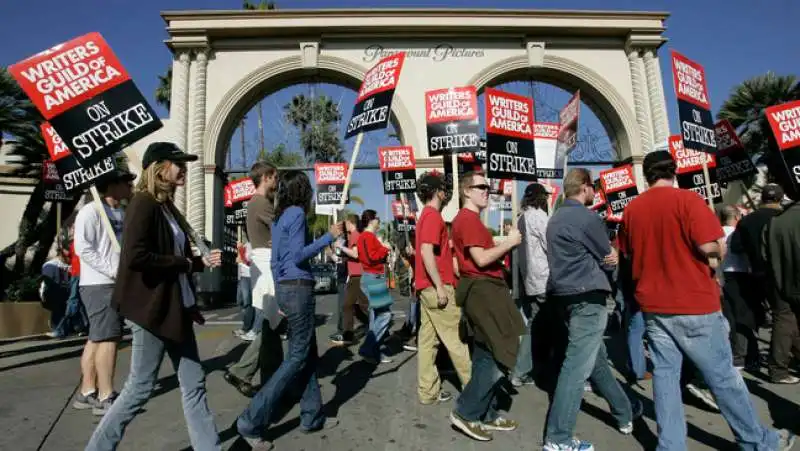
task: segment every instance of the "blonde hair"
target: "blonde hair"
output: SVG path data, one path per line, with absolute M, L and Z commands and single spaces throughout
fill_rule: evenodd
M 170 161 L 161 161 L 152 164 L 142 171 L 136 187 L 136 192 L 145 192 L 149 193 L 160 203 L 172 200 L 175 189 L 175 185 L 166 180 L 165 174 L 170 168 Z

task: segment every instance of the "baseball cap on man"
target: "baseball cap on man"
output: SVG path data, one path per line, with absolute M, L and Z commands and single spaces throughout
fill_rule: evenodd
M 151 164 L 163 161 L 180 162 L 188 162 L 197 160 L 198 156 L 181 151 L 175 144 L 168 142 L 154 142 L 149 145 L 145 152 L 142 162 L 142 168 L 147 169 Z
M 762 188 L 761 195 L 761 199 L 762 203 L 777 203 L 781 202 L 784 196 L 784 191 L 780 185 L 774 184 L 767 184 Z

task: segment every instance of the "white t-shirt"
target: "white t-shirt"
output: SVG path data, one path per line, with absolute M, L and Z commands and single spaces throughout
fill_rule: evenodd
M 184 250 L 186 242 L 186 235 L 179 225 L 177 221 L 166 207 L 161 207 L 170 225 L 173 232 L 174 242 L 174 251 L 176 256 L 185 257 Z M 188 308 L 194 306 L 196 302 L 194 293 L 189 282 L 188 275 L 187 273 L 181 273 L 179 276 L 179 281 L 181 289 L 181 295 L 184 307 Z
M 722 263 L 722 268 L 723 272 L 743 272 L 745 273 L 750 272 L 750 266 L 746 254 L 733 253 L 731 250 L 731 237 L 736 228 L 732 226 L 723 226 L 723 230 L 725 235 L 726 246 L 727 250 Z
M 102 285 L 114 284 L 117 274 L 120 256 L 119 252 L 113 246 L 111 237 L 107 233 L 101 222 L 100 216 L 94 203 L 90 202 L 81 208 L 76 217 L 74 227 L 74 241 L 75 251 L 79 258 L 81 271 L 79 281 L 79 286 Z M 113 208 L 103 203 L 107 215 L 116 236 L 117 242 L 121 243 L 123 224 L 123 210 L 119 208 Z

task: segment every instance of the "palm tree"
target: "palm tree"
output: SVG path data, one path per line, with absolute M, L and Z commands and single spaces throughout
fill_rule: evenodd
M 766 107 L 795 100 L 800 99 L 800 83 L 795 75 L 779 76 L 770 71 L 765 74 L 751 78 L 734 87 L 728 99 L 724 102 L 717 115 L 718 119 L 727 119 L 736 128 L 745 147 L 752 156 L 763 156 L 768 149 L 767 133 L 771 133 L 764 111 Z
M 159 84 L 155 91 L 155 100 L 157 104 L 163 106 L 169 113 L 171 105 L 171 92 L 172 70 L 172 65 L 167 70 L 164 75 L 158 75 Z
M 780 76 L 768 71 L 766 74 L 754 77 L 743 82 L 732 89 L 730 96 L 723 104 L 717 115 L 717 119 L 728 119 L 736 130 L 745 148 L 751 156 L 755 158 L 758 164 L 762 166 L 768 151 L 768 134 L 772 133 L 764 112 L 765 108 L 774 105 L 800 99 L 800 83 L 795 75 Z M 763 186 L 769 179 L 760 172 L 744 183 L 748 186 L 748 193 L 751 198 L 757 198 Z
M 246 0 L 242 2 L 243 4 L 242 8 L 246 10 L 275 10 L 277 7 L 276 2 L 272 1 L 260 1 L 256 4 Z
M 267 152 L 266 149 L 262 149 L 259 154 L 259 160 L 267 162 L 279 168 L 296 167 L 303 165 L 303 158 L 300 154 L 286 150 L 286 146 L 283 144 L 278 144 L 271 152 Z
M 300 130 L 300 144 L 308 162 L 344 162 L 344 153 L 336 124 L 342 118 L 337 106 L 330 97 L 324 95 L 310 99 L 300 93 L 284 106 L 285 115 L 288 121 Z

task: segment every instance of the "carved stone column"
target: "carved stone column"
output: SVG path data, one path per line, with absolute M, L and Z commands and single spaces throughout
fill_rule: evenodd
M 649 112 L 650 105 L 647 96 L 647 89 L 644 63 L 639 53 L 638 49 L 631 49 L 628 53 L 634 100 L 634 109 L 640 135 L 640 142 L 641 152 L 645 154 L 651 150 L 653 145 L 651 129 L 651 124 Z
M 205 48 L 197 51 L 195 58 L 191 65 L 193 85 L 193 116 L 191 122 L 191 147 L 188 152 L 199 156 L 199 160 L 189 164 L 188 173 L 188 221 L 191 227 L 200 234 L 205 234 L 205 208 L 206 210 L 203 161 L 204 157 L 204 139 L 206 123 L 206 81 L 208 52 Z
M 650 105 L 654 143 L 658 146 L 667 141 L 669 134 L 669 128 L 666 108 L 665 103 L 665 96 L 659 61 L 655 53 L 655 49 L 647 49 L 644 53 L 644 59 L 647 81 L 647 88 Z
M 173 138 L 175 144 L 182 150 L 187 151 L 188 143 L 188 116 L 189 84 L 190 58 L 189 52 L 185 50 L 180 50 L 177 54 L 173 62 L 171 88 L 170 111 L 170 121 L 173 125 L 173 129 L 174 133 Z M 177 187 L 175 198 L 175 204 L 179 211 L 185 214 L 186 212 L 185 187 Z

